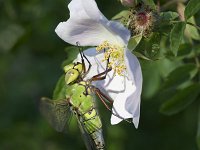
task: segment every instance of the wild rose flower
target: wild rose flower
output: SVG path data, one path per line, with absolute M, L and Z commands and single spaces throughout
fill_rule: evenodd
M 113 104 L 111 120 L 111 124 L 116 124 L 120 122 L 124 119 L 131 118 L 136 128 L 138 127 L 140 112 L 140 99 L 142 88 L 142 77 L 141 68 L 138 59 L 128 50 L 127 45 L 130 38 L 130 32 L 123 25 L 118 22 L 113 21 L 109 21 L 100 11 L 97 6 L 96 2 L 93 0 L 72 0 L 68 6 L 70 13 L 70 18 L 65 22 L 60 22 L 55 31 L 56 31 L 57 35 L 66 42 L 76 46 L 77 41 L 82 46 L 98 46 L 94 48 L 87 49 L 84 53 L 92 64 L 92 67 L 89 73 L 87 74 L 86 79 L 89 79 L 93 76 L 106 70 L 106 63 L 109 55 L 109 67 L 112 67 L 112 69 L 107 75 L 106 79 L 94 82 L 95 86 L 100 89 L 114 100 Z M 80 54 L 75 61 L 81 62 Z M 120 117 L 115 116 L 116 113 Z M 104 53 L 103 49 L 107 50 Z

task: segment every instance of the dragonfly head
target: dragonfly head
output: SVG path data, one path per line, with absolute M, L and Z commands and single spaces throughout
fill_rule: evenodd
M 83 70 L 83 65 L 80 63 L 74 63 L 72 64 L 66 65 L 64 68 L 64 70 L 66 74 L 65 75 L 65 80 L 66 84 L 69 84 L 77 80 L 78 78 L 81 74 Z

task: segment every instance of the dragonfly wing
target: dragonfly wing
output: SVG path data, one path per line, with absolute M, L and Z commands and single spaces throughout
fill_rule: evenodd
M 42 114 L 47 120 L 51 125 L 54 128 L 59 132 L 63 132 L 65 128 L 68 121 L 69 121 L 70 117 L 72 114 L 70 110 L 70 106 L 68 101 L 66 99 L 64 100 L 52 100 L 48 98 L 42 98 L 40 102 L 40 111 Z

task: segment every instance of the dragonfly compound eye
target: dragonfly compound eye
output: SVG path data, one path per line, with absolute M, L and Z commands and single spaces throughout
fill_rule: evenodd
M 73 69 L 76 69 L 81 73 L 83 69 L 83 65 L 80 63 L 79 63 L 73 67 L 75 68 Z
M 76 69 L 71 69 L 68 71 L 67 72 L 65 75 L 65 80 L 66 84 L 69 84 L 73 82 L 74 81 L 76 81 L 77 77 L 78 79 L 79 73 Z
M 64 66 L 63 70 L 65 71 L 66 74 L 70 69 L 73 69 L 74 65 L 75 64 L 71 64 Z

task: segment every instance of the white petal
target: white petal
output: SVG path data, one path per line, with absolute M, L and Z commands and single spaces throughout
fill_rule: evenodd
M 133 115 L 127 111 L 126 106 L 127 99 L 135 92 L 136 88 L 132 81 L 127 79 L 126 77 L 125 79 L 124 79 L 126 83 L 125 84 L 125 88 L 124 92 L 118 93 L 117 96 L 114 101 L 113 106 L 113 110 L 112 108 L 113 113 L 111 117 L 111 124 L 116 124 L 123 120 L 121 119 L 124 118 L 122 119 L 132 118 Z M 118 116 L 120 117 L 117 117 Z
M 106 40 L 114 44 L 119 44 L 126 45 L 130 37 L 130 32 L 121 24 L 117 22 L 112 21 L 108 21 L 99 10 L 94 0 L 72 0 L 69 5 L 70 13 L 70 18 L 65 22 L 63 22 L 59 23 L 59 24 L 55 30 L 58 36 L 66 42 L 76 46 L 76 42 L 79 42 L 81 46 L 96 46 L 102 43 L 102 42 Z
M 133 122 L 136 128 L 138 127 L 140 114 L 140 103 L 142 88 L 142 73 L 139 61 L 138 61 L 137 57 L 136 57 L 128 50 L 126 50 L 125 53 L 125 61 L 127 69 L 129 76 L 134 83 L 136 87 L 136 91 L 129 97 L 128 98 L 125 105 L 126 106 L 126 110 L 133 115 Z

